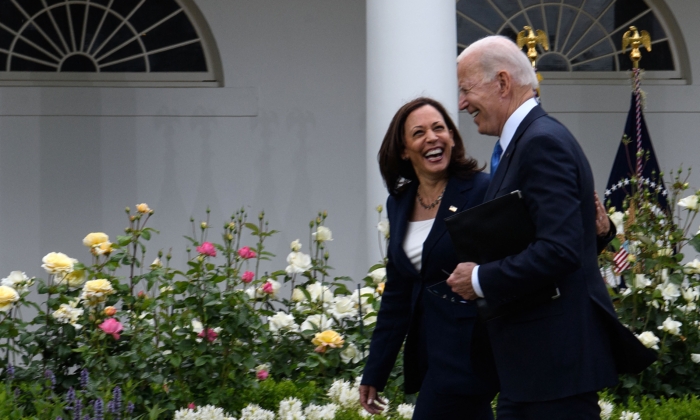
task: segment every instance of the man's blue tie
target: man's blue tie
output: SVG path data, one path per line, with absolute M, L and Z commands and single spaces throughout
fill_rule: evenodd
M 496 143 L 494 149 L 491 160 L 491 168 L 490 177 L 492 180 L 498 167 L 503 150 L 500 143 L 500 138 Z

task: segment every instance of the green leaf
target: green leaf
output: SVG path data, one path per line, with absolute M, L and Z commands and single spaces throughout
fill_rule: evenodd
M 696 235 L 696 236 L 692 238 L 689 242 L 690 246 L 691 244 L 697 252 L 700 252 L 700 235 Z
M 117 242 L 119 245 L 120 246 L 124 246 L 128 245 L 131 241 L 131 236 L 119 235 L 117 237 Z
M 148 230 L 144 230 L 141 232 L 141 236 L 146 240 L 150 240 L 151 238 L 151 234 Z

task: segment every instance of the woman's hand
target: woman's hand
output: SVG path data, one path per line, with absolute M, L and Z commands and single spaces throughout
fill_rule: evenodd
M 360 402 L 362 406 L 368 413 L 373 414 L 379 414 L 384 410 L 386 403 L 378 396 L 377 391 L 375 387 L 370 385 L 360 385 L 359 389 L 360 397 Z
M 607 213 L 596 191 L 594 197 L 596 212 L 596 230 L 597 236 L 603 237 L 607 236 L 607 235 L 610 230 L 610 221 L 608 217 Z

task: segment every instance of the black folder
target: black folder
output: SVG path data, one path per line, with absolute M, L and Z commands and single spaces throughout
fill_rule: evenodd
M 535 239 L 535 228 L 520 191 L 517 190 L 444 219 L 458 257 L 461 262 L 471 262 L 482 264 L 503 259 L 508 256 L 520 253 Z M 560 297 L 556 282 L 546 287 L 534 290 L 514 300 L 501 305 L 488 304 L 485 299 L 477 299 L 476 303 L 479 315 L 484 321 L 511 314 Z

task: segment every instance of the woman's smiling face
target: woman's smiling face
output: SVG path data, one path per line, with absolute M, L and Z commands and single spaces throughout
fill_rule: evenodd
M 448 128 L 440 112 L 432 106 L 426 105 L 415 110 L 407 117 L 404 127 L 404 140 L 405 148 L 402 154 L 402 158 L 409 160 L 419 178 L 427 178 L 446 177 L 451 158 L 451 152 L 454 145 L 453 134 Z

